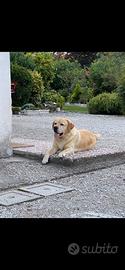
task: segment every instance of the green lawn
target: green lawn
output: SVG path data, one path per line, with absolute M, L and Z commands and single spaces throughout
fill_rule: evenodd
M 64 105 L 63 108 L 64 111 L 74 112 L 87 113 L 88 113 L 88 111 L 87 107 L 82 107 L 78 105 L 79 106 L 75 105 Z

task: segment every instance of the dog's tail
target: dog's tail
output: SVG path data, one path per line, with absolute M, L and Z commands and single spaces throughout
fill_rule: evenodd
M 94 134 L 98 140 L 99 139 L 101 138 L 101 134 L 97 133 L 94 133 Z

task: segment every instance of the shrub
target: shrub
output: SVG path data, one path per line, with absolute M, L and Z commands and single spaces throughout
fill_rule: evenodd
M 15 63 L 11 65 L 11 79 L 16 82 L 16 91 L 12 96 L 12 102 L 14 106 L 21 106 L 25 104 L 26 103 L 32 103 L 36 106 L 39 107 L 41 104 L 41 100 L 43 95 L 44 89 L 43 81 L 41 75 L 36 71 L 32 71 Z
M 88 101 L 89 103 L 89 101 L 94 95 L 94 90 L 91 88 L 87 86 L 82 88 L 82 93 L 80 95 L 79 102 L 84 104 L 85 102 L 85 105 Z
M 88 106 L 89 113 L 96 114 L 116 114 L 118 115 L 122 113 L 121 110 L 121 103 L 119 97 L 120 96 L 116 93 L 114 92 L 112 93 L 104 93 L 100 94 L 95 97 L 94 97 L 89 101 Z
M 21 110 L 25 110 L 29 109 L 30 110 L 34 110 L 35 108 L 34 104 L 30 103 L 26 103 L 28 104 L 24 104 L 21 108 Z
M 93 96 L 94 90 L 91 88 L 87 86 L 83 87 L 82 88 L 78 82 L 73 89 L 73 91 L 70 97 L 70 102 L 74 103 L 73 102 L 87 103 Z
M 36 71 L 30 71 L 30 73 L 32 77 L 32 87 L 30 99 L 29 101 L 35 105 L 35 106 L 39 107 L 41 106 L 41 102 L 44 90 L 44 87 L 42 78 L 40 74 Z
M 119 77 L 118 85 L 117 89 L 116 89 L 120 97 L 121 102 L 122 106 L 122 111 L 124 115 L 125 113 L 125 75 L 123 75 L 125 74 L 121 75 L 120 79 Z
M 95 94 L 94 92 L 94 94 L 95 96 L 105 91 L 111 93 L 113 88 L 114 89 L 115 89 L 117 85 L 117 78 L 116 74 L 118 73 L 118 66 L 112 57 L 107 57 L 105 56 L 98 59 L 91 64 L 90 71 L 90 75 L 89 79 L 91 82 L 92 87 L 94 87 Z
M 64 104 L 65 100 L 63 96 L 62 96 L 54 90 L 52 90 L 48 92 L 44 92 L 42 99 L 43 104 L 44 103 L 48 102 L 46 103 L 50 102 L 54 102 L 58 105 L 56 106 L 62 108 Z
M 12 64 L 11 67 L 11 79 L 16 82 L 16 91 L 12 96 L 12 102 L 13 106 L 22 106 L 24 104 L 29 102 L 31 96 L 32 88 L 32 77 L 30 73 L 30 71 L 23 67 L 18 65 L 19 64 Z
M 70 99 L 71 103 L 78 102 L 80 98 L 80 96 L 82 93 L 82 89 L 79 83 L 77 83 L 73 89 Z
M 68 101 L 69 97 L 70 97 L 67 92 L 67 89 L 59 89 L 58 92 L 60 95 L 64 97 L 65 101 Z
M 15 114 L 19 114 L 21 112 L 21 108 L 19 107 L 12 107 L 12 113 Z

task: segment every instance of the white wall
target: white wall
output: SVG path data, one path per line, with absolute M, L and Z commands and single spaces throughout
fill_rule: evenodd
M 12 155 L 12 150 L 10 146 L 11 133 L 12 125 L 12 121 L 11 102 L 11 87 L 10 68 L 10 56 L 9 52 L 0 52 L 0 157 L 6 157 Z

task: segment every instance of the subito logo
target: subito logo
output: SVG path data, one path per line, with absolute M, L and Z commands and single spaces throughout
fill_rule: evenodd
M 68 250 L 69 254 L 73 255 L 77 255 L 79 253 L 80 249 L 79 245 L 76 243 L 72 243 L 68 246 Z

